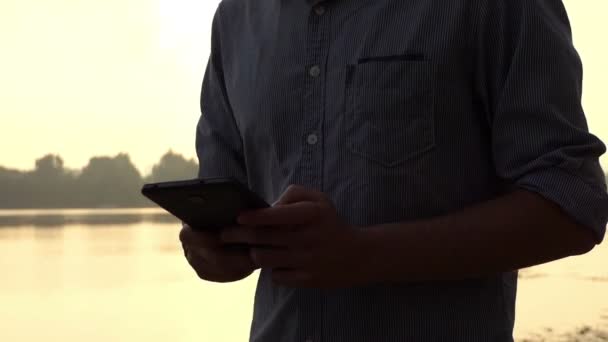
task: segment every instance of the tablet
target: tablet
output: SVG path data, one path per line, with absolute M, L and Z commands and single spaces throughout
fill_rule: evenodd
M 256 194 L 234 178 L 218 178 L 206 178 L 144 184 L 141 191 L 143 195 L 194 229 L 209 229 L 216 230 L 223 227 L 237 225 L 236 218 L 241 211 L 268 207 L 270 206 Z

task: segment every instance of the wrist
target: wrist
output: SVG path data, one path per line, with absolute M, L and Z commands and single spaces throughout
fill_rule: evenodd
M 412 248 L 418 248 L 414 245 L 408 245 L 407 242 L 411 242 L 411 237 L 407 237 L 403 233 L 412 227 L 406 227 L 393 224 L 367 226 L 360 230 L 361 250 L 360 256 L 361 274 L 367 284 L 392 284 L 412 281 L 411 266 L 413 261 L 410 252 Z
M 352 260 L 353 260 L 355 264 L 354 271 L 357 283 L 363 285 L 370 285 L 381 281 L 378 264 L 379 254 L 377 238 L 373 227 L 355 226 L 354 229 L 355 241 Z

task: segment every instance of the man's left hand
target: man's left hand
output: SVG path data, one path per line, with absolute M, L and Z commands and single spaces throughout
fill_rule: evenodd
M 244 212 L 239 215 L 238 223 L 244 225 L 228 229 L 222 232 L 221 239 L 229 243 L 242 243 L 258 246 L 251 248 L 251 257 L 259 267 L 272 269 L 272 276 L 275 283 L 292 287 L 334 288 L 361 285 L 365 282 L 361 262 L 364 258 L 362 232 L 340 218 L 331 200 L 324 193 L 292 184 L 272 207 Z

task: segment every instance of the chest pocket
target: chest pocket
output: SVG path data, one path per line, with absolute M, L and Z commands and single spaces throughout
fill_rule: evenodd
M 436 81 L 436 66 L 430 62 L 421 60 L 389 60 L 380 59 L 364 61 L 348 67 L 346 82 L 346 125 L 349 148 L 353 153 L 388 167 L 394 167 L 431 150 L 435 145 L 434 109 Z

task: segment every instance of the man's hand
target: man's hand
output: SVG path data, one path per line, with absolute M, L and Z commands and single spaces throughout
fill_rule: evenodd
M 271 247 L 252 248 L 250 252 L 254 263 L 259 267 L 272 269 L 273 280 L 279 284 L 294 287 L 332 288 L 359 285 L 365 282 L 365 277 L 361 274 L 362 244 L 361 232 L 340 219 L 333 204 L 323 193 L 305 188 L 301 186 L 291 185 L 272 207 L 245 212 L 238 217 L 239 224 L 245 225 L 223 230 L 220 236 L 224 242 L 269 246 Z
M 181 241 L 185 256 L 187 260 L 200 278 L 208 281 L 221 283 L 238 281 L 245 278 L 251 274 L 256 268 L 247 250 L 239 250 L 223 243 L 219 238 L 217 234 L 205 231 L 194 230 L 187 225 L 183 224 L 179 237 Z

